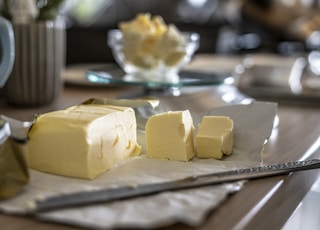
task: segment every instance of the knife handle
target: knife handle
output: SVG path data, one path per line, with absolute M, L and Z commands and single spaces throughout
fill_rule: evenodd
M 248 179 L 258 177 L 286 174 L 291 172 L 304 170 L 320 168 L 320 160 L 318 159 L 310 159 L 312 160 L 299 161 L 289 162 L 269 165 L 259 166 L 250 168 L 240 169 L 233 170 L 215 173 L 198 176 L 201 177 L 211 177 L 211 176 L 223 178 L 224 177 L 228 177 L 233 176 Z

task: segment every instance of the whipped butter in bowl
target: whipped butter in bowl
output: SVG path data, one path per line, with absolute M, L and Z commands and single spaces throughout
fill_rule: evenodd
M 176 26 L 172 24 L 166 24 L 160 16 L 152 16 L 149 14 L 139 14 L 133 20 L 126 22 L 119 23 L 119 29 L 110 30 L 108 34 L 108 45 L 111 47 L 113 55 L 116 61 L 129 77 L 133 76 L 140 79 L 149 80 L 170 81 L 174 82 L 179 80 L 177 72 L 190 61 L 192 56 L 199 46 L 199 35 L 195 33 L 180 32 Z

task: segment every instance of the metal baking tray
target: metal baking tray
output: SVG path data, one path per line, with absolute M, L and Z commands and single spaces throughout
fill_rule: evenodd
M 235 68 L 234 76 L 236 80 L 236 85 L 241 92 L 254 98 L 261 98 L 271 100 L 282 100 L 309 103 L 320 103 L 320 75 L 315 72 L 312 68 L 312 63 L 310 63 L 310 57 L 293 57 L 271 56 L 260 57 L 258 58 L 249 56 L 244 59 L 243 63 Z

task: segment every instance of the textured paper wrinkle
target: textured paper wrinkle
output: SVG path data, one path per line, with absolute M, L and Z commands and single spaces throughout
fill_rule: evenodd
M 30 170 L 31 181 L 25 192 L 11 200 L 0 202 L 0 210 L 9 213 L 24 213 L 27 207 L 26 203 L 32 201 L 40 196 L 48 196 L 60 193 L 68 193 L 78 191 L 89 191 L 93 189 L 118 187 L 123 185 L 165 182 L 194 175 L 199 175 L 221 171 L 256 166 L 261 164 L 261 153 L 265 140 L 270 136 L 276 111 L 276 103 L 255 102 L 250 105 L 237 105 L 216 107 L 209 110 L 207 114 L 227 116 L 234 120 L 235 141 L 233 154 L 225 157 L 221 160 L 195 158 L 189 162 L 179 162 L 164 160 L 150 159 L 144 154 L 120 164 L 95 180 L 91 181 L 56 176 Z M 92 205 L 83 207 L 71 208 L 40 214 L 37 217 L 47 220 L 90 228 L 101 229 L 120 227 L 127 228 L 152 228 L 166 226 L 180 221 L 191 226 L 197 226 L 202 223 L 208 212 L 219 206 L 232 193 L 239 191 L 246 181 L 240 181 L 226 184 L 172 192 L 168 191 L 158 194 L 126 200 Z

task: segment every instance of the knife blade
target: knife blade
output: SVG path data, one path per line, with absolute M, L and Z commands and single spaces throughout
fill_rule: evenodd
M 82 191 L 74 193 L 53 196 L 36 201 L 35 205 L 31 211 L 33 213 L 44 212 L 63 208 L 101 203 L 111 202 L 110 201 L 126 199 L 154 194 L 166 191 L 171 191 L 194 188 L 205 186 L 214 185 L 244 180 L 254 179 L 280 175 L 288 174 L 293 172 L 320 168 L 320 159 L 310 159 L 312 160 L 298 161 L 276 164 L 226 171 L 215 173 L 196 176 L 192 176 L 182 179 L 168 182 L 158 183 L 143 184 L 135 186 L 123 186 L 125 187 L 103 189 L 95 191 Z

